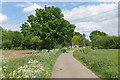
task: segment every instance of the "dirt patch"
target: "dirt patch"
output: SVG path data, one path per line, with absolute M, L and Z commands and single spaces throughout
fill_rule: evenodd
M 11 59 L 18 58 L 26 56 L 33 55 L 30 53 L 38 53 L 40 51 L 2 51 L 2 56 L 7 59 Z

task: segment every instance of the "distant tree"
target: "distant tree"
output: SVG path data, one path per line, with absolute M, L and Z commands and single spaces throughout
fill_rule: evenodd
M 30 41 L 32 39 L 33 35 L 28 35 L 23 37 L 25 38 L 23 39 L 21 44 L 23 49 L 32 49 L 32 47 Z
M 73 36 L 72 41 L 74 44 L 75 45 L 79 45 L 80 38 L 78 37 L 80 36 Z
M 78 36 L 82 37 L 82 34 L 78 32 L 74 32 L 73 36 L 74 34 L 74 36 Z
M 93 31 L 89 34 L 91 35 L 89 36 L 91 41 L 98 36 L 104 36 L 108 35 L 104 32 L 99 31 L 95 30 L 97 31 Z
M 88 46 L 92 45 L 91 44 L 89 40 L 87 38 L 85 41 L 85 45 Z
M 85 37 L 85 33 L 83 33 L 83 39 L 82 37 L 83 41 L 83 46 L 87 46 L 86 45 L 85 39 L 86 41 Z
M 10 40 L 6 40 L 2 42 L 2 48 L 3 50 L 6 49 L 4 50 L 10 49 L 14 48 L 13 47 L 12 41 Z
M 119 45 L 119 37 L 115 36 L 101 36 L 96 40 L 96 44 L 95 47 L 98 47 L 100 49 L 119 49 L 120 48 Z
M 72 40 L 74 30 L 76 26 L 72 24 L 71 24 L 66 20 L 62 17 L 64 17 L 61 10 L 60 9 L 60 8 L 52 6 L 52 7 L 49 6 L 48 8 L 46 5 L 44 9 L 36 9 L 35 12 L 36 12 L 35 15 L 32 15 L 28 16 L 28 18 L 27 22 L 26 22 L 20 26 L 21 28 L 21 32 L 26 36 L 28 34 L 34 34 L 32 35 L 37 36 L 41 38 L 41 40 L 43 40 L 42 44 L 42 48 L 45 48 L 49 50 L 53 48 L 55 48 L 53 47 L 59 44 L 63 44 L 63 47 L 65 43 L 63 42 L 67 42 L 71 43 L 71 38 Z
M 23 40 L 23 35 L 18 31 L 14 31 L 13 33 L 12 40 L 13 47 L 20 47 L 21 46 L 22 38 Z
M 91 35 L 89 36 L 92 43 L 92 47 L 95 47 L 97 43 L 96 42 L 97 39 L 102 36 L 109 36 L 104 32 L 99 31 L 95 30 L 97 31 L 93 31 L 89 34 Z
M 29 31 L 30 27 L 29 25 L 26 21 L 24 24 L 23 23 L 21 27 L 20 25 L 21 31 L 21 33 L 25 36 L 29 35 L 30 33 L 30 29 Z
M 3 29 L 0 25 L 0 50 L 2 47 L 2 35 Z

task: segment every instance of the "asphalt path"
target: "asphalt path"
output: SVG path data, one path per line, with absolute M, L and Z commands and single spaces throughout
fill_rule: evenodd
M 68 51 L 67 53 L 63 53 L 57 58 L 59 59 L 57 59 L 52 72 L 52 77 L 50 78 L 98 78 L 92 71 L 87 68 L 73 57 L 73 51 Z

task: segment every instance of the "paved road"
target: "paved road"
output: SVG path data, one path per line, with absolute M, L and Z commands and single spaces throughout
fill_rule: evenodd
M 52 78 L 98 78 L 95 74 L 84 66 L 78 61 L 73 57 L 73 51 L 68 51 L 68 53 L 62 53 L 58 58 L 54 66 L 52 74 Z

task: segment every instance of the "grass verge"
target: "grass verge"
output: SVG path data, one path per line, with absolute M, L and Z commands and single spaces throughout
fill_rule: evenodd
M 26 56 L 21 58 L 19 58 L 8 60 L 4 60 L 2 66 L 2 71 L 3 75 L 0 76 L 3 78 L 49 78 L 51 77 L 52 69 L 55 63 L 57 58 L 62 52 L 57 50 L 51 50 L 48 54 L 48 51 L 44 50 L 39 53 L 35 54 L 34 54 L 30 56 Z
M 101 78 L 108 78 L 106 79 L 113 78 L 118 78 L 118 49 L 101 49 L 91 50 L 91 48 L 87 47 L 88 48 L 83 48 L 75 50 L 73 56 L 78 60 L 81 62 L 82 62 L 82 64 L 86 66 L 90 69 L 97 75 Z

